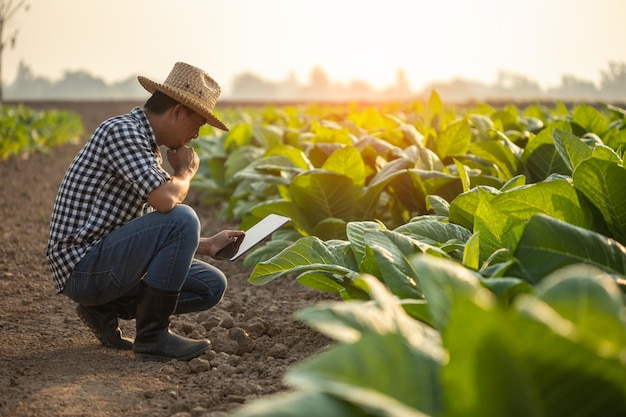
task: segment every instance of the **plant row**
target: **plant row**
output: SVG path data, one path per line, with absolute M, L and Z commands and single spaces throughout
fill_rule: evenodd
M 482 104 L 470 109 L 445 108 L 434 92 L 428 102 L 373 108 L 344 107 L 268 108 L 245 111 L 244 121 L 227 134 L 202 143 L 200 151 L 206 164 L 196 186 L 207 191 L 207 201 L 227 200 L 223 215 L 243 219 L 244 226 L 271 212 L 291 216 L 293 228 L 276 232 L 271 241 L 248 256 L 246 263 L 254 268 L 249 281 L 258 285 L 286 276 L 312 288 L 339 294 L 345 302 L 321 304 L 299 313 L 300 318 L 338 341 L 334 347 L 291 370 L 286 377 L 295 392 L 241 409 L 237 416 L 301 415 L 494 416 L 623 415 L 626 411 L 626 311 L 625 302 L 626 182 L 622 151 L 626 140 L 626 111 L 612 106 L 531 106 L 522 110 L 510 105 L 498 110 Z
M 46 152 L 51 148 L 61 144 L 76 140 L 84 131 L 79 115 L 71 112 L 55 110 L 39 111 L 21 105 L 17 106 L 6 106 L 0 106 L 0 160 L 5 160 L 11 157 L 36 152 Z

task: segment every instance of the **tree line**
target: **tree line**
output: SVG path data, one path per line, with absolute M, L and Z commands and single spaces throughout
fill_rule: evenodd
M 290 73 L 284 80 L 272 81 L 252 72 L 247 72 L 234 76 L 232 86 L 224 96 L 224 100 L 243 101 L 348 101 L 352 100 L 375 101 L 404 101 L 428 96 L 435 89 L 444 101 L 454 103 L 473 101 L 502 100 L 551 100 L 623 102 L 626 98 L 626 63 L 610 62 L 607 69 L 601 71 L 600 85 L 568 74 L 562 76 L 560 85 L 543 90 L 537 82 L 523 75 L 505 71 L 499 73 L 495 82 L 491 84 L 459 78 L 448 81 L 431 82 L 418 90 L 413 89 L 404 70 L 398 70 L 395 81 L 388 87 L 377 89 L 365 81 L 356 79 L 346 83 L 334 82 L 321 67 L 316 67 L 310 72 L 308 82 L 299 82 L 294 73 Z M 5 87 L 5 98 L 12 100 L 65 100 L 69 99 L 108 100 L 140 99 L 145 97 L 145 92 L 133 75 L 114 83 L 107 83 L 100 78 L 84 70 L 66 71 L 62 78 L 56 81 L 37 75 L 24 63 L 20 63 L 15 81 Z

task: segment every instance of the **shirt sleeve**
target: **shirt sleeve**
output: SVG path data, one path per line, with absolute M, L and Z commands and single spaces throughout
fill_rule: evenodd
M 149 193 L 171 179 L 170 176 L 161 166 L 157 156 L 158 150 L 154 150 L 150 138 L 143 134 L 132 124 L 119 124 L 110 131 L 103 148 L 103 159 L 107 165 L 107 169 L 115 176 L 132 185 L 139 199 L 146 200 Z

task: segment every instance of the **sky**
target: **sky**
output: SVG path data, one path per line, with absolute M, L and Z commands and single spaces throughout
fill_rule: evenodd
M 544 88 L 559 85 L 563 74 L 599 84 L 602 71 L 607 71 L 609 62 L 626 63 L 626 0 L 175 0 L 28 0 L 29 10 L 19 12 L 8 22 L 4 37 L 19 29 L 15 47 L 4 51 L 2 67 L 4 84 L 13 83 L 20 62 L 26 64 L 36 75 L 58 81 L 66 71 L 84 70 L 111 83 L 139 74 L 160 81 L 164 80 L 176 61 L 183 61 L 204 69 L 220 84 L 226 96 L 235 76 L 250 72 L 270 81 L 280 81 L 294 75 L 299 82 L 307 83 L 314 67 L 318 66 L 335 82 L 347 83 L 352 79 L 364 80 L 377 89 L 394 84 L 399 68 L 404 71 L 414 92 L 434 81 L 449 81 L 457 77 L 493 84 L 501 70 L 526 76 Z

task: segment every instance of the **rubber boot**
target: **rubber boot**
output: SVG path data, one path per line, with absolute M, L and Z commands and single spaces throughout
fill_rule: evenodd
M 77 314 L 82 321 L 86 324 L 103 346 L 123 350 L 132 350 L 133 344 L 133 340 L 122 336 L 122 332 L 119 327 L 118 318 L 129 319 L 134 318 L 136 307 L 136 297 L 125 297 L 103 305 L 91 306 L 77 305 L 76 310 Z
M 170 329 L 170 316 L 174 313 L 178 301 L 179 293 L 161 290 L 150 287 L 142 282 L 137 299 L 138 301 L 136 319 L 137 332 L 133 349 L 137 361 L 153 361 L 188 360 L 198 356 L 212 347 L 208 340 L 195 340 L 174 334 Z

